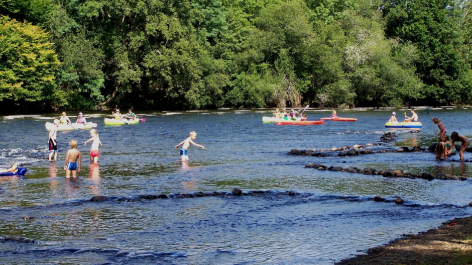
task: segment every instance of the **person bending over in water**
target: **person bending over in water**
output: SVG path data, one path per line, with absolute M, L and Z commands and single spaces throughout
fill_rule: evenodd
M 411 117 L 407 117 L 405 113 L 405 121 L 410 122 L 417 122 L 418 120 L 418 115 L 412 107 L 411 110 L 410 110 L 412 114 L 412 116 Z
M 460 160 L 463 161 L 464 159 L 464 152 L 467 148 L 469 144 L 469 142 L 465 136 L 460 135 L 459 136 L 457 132 L 453 132 L 451 135 L 452 145 L 453 146 L 456 141 L 461 142 L 461 146 L 459 152 Z
M 189 137 L 174 147 L 177 149 L 177 148 L 182 145 L 182 147 L 180 151 L 181 161 L 184 161 L 189 160 L 187 152 L 191 144 L 201 148 L 204 149 L 206 148 L 202 145 L 197 144 L 194 142 L 192 141 L 196 139 L 197 133 L 193 131 L 191 133 L 190 131 Z
M 90 152 L 90 161 L 96 163 L 98 162 L 99 152 L 99 147 L 103 146 L 100 140 L 96 129 L 92 129 L 91 128 L 90 133 L 91 138 L 88 140 L 84 142 L 84 147 L 88 142 L 92 141 L 92 144 Z
M 77 173 L 80 172 L 81 162 L 81 153 L 77 150 L 77 146 L 78 144 L 76 140 L 71 140 L 69 143 L 71 148 L 67 153 L 66 157 L 65 162 L 64 170 L 66 170 L 66 178 L 70 178 L 70 173 L 72 172 L 73 179 L 77 177 Z
M 392 115 L 389 120 L 388 123 L 398 122 L 397 118 L 396 117 L 396 113 L 394 112 L 392 112 Z
M 441 122 L 440 119 L 439 119 L 435 117 L 435 118 L 432 119 L 433 123 L 438 125 L 439 130 L 439 134 L 438 132 L 439 139 L 441 139 L 445 136 L 446 132 L 446 130 L 444 126 Z

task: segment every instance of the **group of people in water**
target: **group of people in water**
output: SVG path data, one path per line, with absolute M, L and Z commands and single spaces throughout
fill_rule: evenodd
M 465 136 L 461 135 L 454 131 L 449 138 L 446 134 L 446 130 L 440 119 L 436 118 L 432 118 L 433 123 L 437 125 L 439 129 L 438 138 L 439 136 L 438 142 L 436 146 L 436 158 L 442 160 L 446 159 L 447 157 L 452 155 L 456 153 L 457 151 L 455 144 L 456 142 L 460 142 L 461 144 L 459 151 L 460 162 L 464 160 L 464 153 L 469 145 L 469 142 Z

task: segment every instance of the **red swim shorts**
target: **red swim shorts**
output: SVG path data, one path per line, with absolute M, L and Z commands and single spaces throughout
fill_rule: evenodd
M 99 150 L 91 150 L 90 152 L 90 156 L 93 157 L 99 157 Z

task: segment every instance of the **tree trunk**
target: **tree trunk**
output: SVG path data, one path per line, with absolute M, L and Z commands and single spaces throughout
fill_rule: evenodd
M 114 99 L 115 96 L 119 89 L 119 85 L 118 83 L 115 87 L 115 89 L 109 98 L 105 101 L 99 104 L 99 106 L 103 106 L 108 104 L 112 99 Z

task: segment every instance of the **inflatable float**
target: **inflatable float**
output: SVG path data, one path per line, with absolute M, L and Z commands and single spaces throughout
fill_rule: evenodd
M 357 121 L 357 118 L 351 118 L 341 117 L 333 118 L 329 117 L 331 118 L 321 118 L 321 120 L 325 120 L 340 121 L 345 121 L 350 122 Z
M 70 131 L 80 129 L 91 129 L 97 127 L 97 125 L 98 124 L 94 123 L 89 122 L 91 123 L 81 124 L 59 124 L 58 128 L 56 129 L 59 131 Z M 46 122 L 45 126 L 47 131 L 49 131 L 55 127 L 54 123 L 48 122 Z
M 105 125 L 115 125 L 132 124 L 137 124 L 141 121 L 139 119 L 127 120 L 122 119 L 124 120 L 113 119 L 105 118 L 104 121 Z
M 7 171 L 0 171 L 0 177 L 3 176 L 8 176 L 21 175 L 25 175 L 27 171 L 27 169 L 26 168 L 18 167 L 16 171 L 15 172 Z
M 276 125 L 317 125 L 324 124 L 324 121 L 322 120 L 318 120 L 320 121 L 284 121 L 276 122 Z
M 283 118 L 269 117 L 263 116 L 262 119 L 263 122 L 280 122 L 294 120 L 292 121 L 300 120 L 299 118 L 297 119 L 289 118 L 287 117 Z
M 418 122 L 390 122 L 392 123 L 387 122 L 385 125 L 386 128 L 422 128 L 422 123 Z

